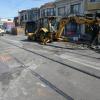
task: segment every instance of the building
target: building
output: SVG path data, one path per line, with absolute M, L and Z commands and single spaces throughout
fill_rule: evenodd
M 64 17 L 69 15 L 70 14 L 77 14 L 84 15 L 84 8 L 85 10 L 84 5 L 85 5 L 84 0 L 57 0 L 55 1 L 56 9 L 56 15 L 59 16 Z M 75 39 L 76 38 L 77 40 L 77 37 L 80 37 L 80 34 L 84 34 L 84 25 L 78 25 L 75 23 L 69 23 L 69 25 L 66 25 L 63 35 L 68 36 L 70 36 L 74 38 Z
M 19 23 L 22 27 L 25 23 L 26 22 L 28 21 L 28 15 L 27 10 L 23 10 L 19 12 L 17 13 L 19 13 L 18 18 L 19 16 Z
M 1 18 L 0 19 L 0 26 L 3 26 L 4 28 L 4 24 L 7 23 L 13 23 L 13 19 Z
M 84 5 L 84 0 L 57 0 L 55 1 L 56 9 L 56 15 L 61 16 L 65 16 L 69 14 L 74 14 L 75 13 L 80 14 L 84 14 L 84 8 L 85 10 Z
M 39 16 L 39 8 L 33 8 L 31 9 L 23 10 L 19 12 L 19 24 L 22 26 L 27 22 L 35 21 L 38 20 Z
M 85 13 L 86 15 L 91 17 L 95 17 L 96 12 L 97 14 L 97 16 L 100 17 L 100 0 L 89 0 L 85 1 L 87 2 L 85 6 L 86 10 L 85 8 Z
M 41 6 L 40 9 L 40 17 L 51 16 L 55 16 L 56 14 L 56 8 L 55 10 L 56 7 L 54 3 L 52 2 L 48 2 L 50 3 L 47 3 Z
M 68 15 L 71 14 L 85 15 L 88 16 L 95 17 L 95 14 L 96 12 L 99 17 L 100 15 L 100 0 L 57 0 L 55 1 L 56 9 L 56 14 L 57 16 L 61 16 L 63 17 Z M 76 39 L 80 38 L 81 35 L 85 34 L 85 25 L 78 25 L 75 23 L 70 23 L 68 26 L 67 24 L 64 31 L 64 35 L 67 36 L 71 36 L 75 39 L 76 37 Z

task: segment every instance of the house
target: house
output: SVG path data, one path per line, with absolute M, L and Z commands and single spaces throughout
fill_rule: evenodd
M 86 15 L 86 16 L 95 17 L 96 14 L 99 18 L 100 14 L 100 0 L 57 0 L 55 1 L 56 9 L 56 14 L 57 16 L 61 16 L 62 17 L 67 16 L 71 14 Z M 72 38 L 78 40 L 82 34 L 83 35 L 86 34 L 85 31 L 85 25 L 79 25 L 75 23 L 71 23 L 68 25 L 66 25 L 64 32 L 64 34 L 62 35 L 74 37 Z
M 50 3 L 46 3 L 40 7 L 40 19 L 42 17 L 51 16 L 55 16 L 56 14 L 56 8 L 55 10 L 56 7 L 54 3 L 55 2 L 48 2 Z
M 30 9 L 19 11 L 19 17 L 18 15 L 19 19 L 19 24 L 22 26 L 24 26 L 26 22 L 34 21 L 38 20 L 39 16 L 39 8 L 32 8 Z

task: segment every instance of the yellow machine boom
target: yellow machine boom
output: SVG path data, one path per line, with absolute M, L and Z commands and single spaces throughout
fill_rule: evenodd
M 90 25 L 93 24 L 100 24 L 100 19 L 92 19 L 94 18 L 91 19 L 79 16 L 69 16 L 71 17 L 62 18 L 60 21 L 59 29 L 57 31 L 55 37 L 57 40 L 61 37 L 64 30 L 66 24 L 67 25 L 69 23 L 74 21 L 75 23 L 80 24 Z

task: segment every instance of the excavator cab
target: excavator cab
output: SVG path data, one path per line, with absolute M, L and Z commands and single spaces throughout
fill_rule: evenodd
M 57 30 L 57 26 L 56 28 L 57 24 L 56 26 L 57 22 L 56 19 L 58 18 L 55 16 L 50 16 L 46 17 L 40 18 L 39 23 L 40 25 L 38 26 L 40 26 L 36 35 L 37 38 L 39 42 L 42 42 L 40 43 L 45 44 L 47 42 L 51 42 L 52 41 L 52 37 L 55 33 Z
M 36 30 L 37 26 L 37 25 L 35 21 L 30 21 L 32 22 L 26 22 L 25 25 L 25 35 L 29 35 L 27 34 L 32 33 Z
M 30 34 L 28 34 L 28 39 L 34 40 L 41 43 L 41 44 L 45 44 L 47 42 L 53 41 L 52 40 L 53 33 L 54 35 L 57 30 L 57 19 L 56 21 L 57 17 L 55 16 L 48 16 L 46 17 L 40 18 L 37 22 L 37 28 L 34 33 Z

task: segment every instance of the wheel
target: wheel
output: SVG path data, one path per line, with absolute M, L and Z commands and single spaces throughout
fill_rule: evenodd
M 4 36 L 4 33 L 2 33 L 2 36 Z
M 33 39 L 30 37 L 26 38 L 30 41 Z

